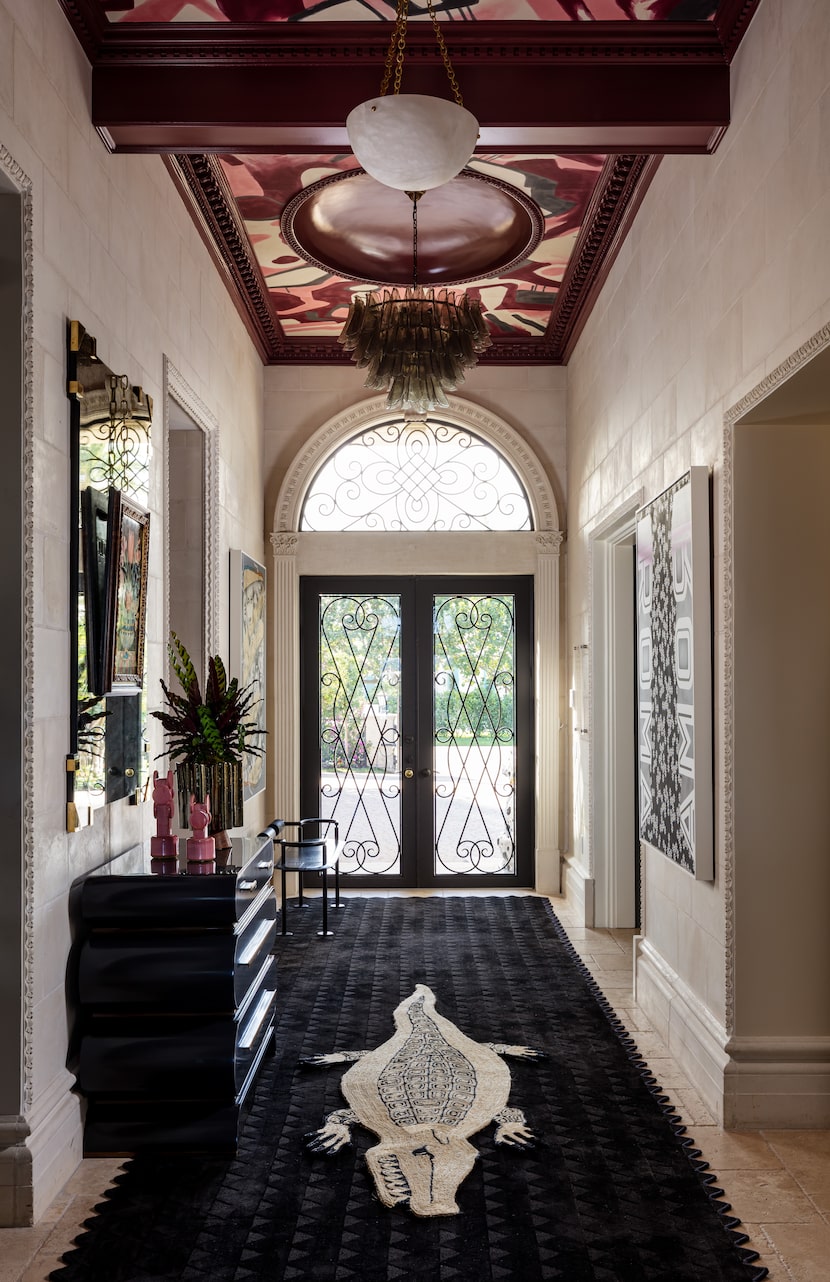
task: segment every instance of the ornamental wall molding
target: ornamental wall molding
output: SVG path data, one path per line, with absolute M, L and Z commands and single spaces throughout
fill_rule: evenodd
M 298 535 L 285 533 L 271 533 L 270 540 L 273 550 L 274 557 L 290 557 L 295 555 L 297 551 L 299 540 Z
M 219 423 L 214 414 L 200 398 L 169 359 L 164 356 L 164 431 L 165 439 L 164 464 L 165 526 L 170 526 L 168 521 L 170 494 L 169 456 L 170 413 L 170 399 L 174 401 L 203 433 L 205 449 L 202 483 L 204 503 L 203 514 L 203 557 L 202 580 L 204 587 L 203 622 L 206 656 L 214 653 L 217 647 L 218 626 L 217 621 L 218 595 L 217 571 L 218 563 L 218 532 L 216 515 L 219 501 L 218 484 L 218 455 Z M 170 612 L 169 586 L 170 580 L 170 549 L 168 540 L 165 547 L 165 585 L 164 616 L 169 624 Z
M 274 513 L 273 531 L 296 531 L 299 526 L 303 499 L 315 475 L 331 454 L 348 440 L 386 422 L 399 419 L 400 415 L 388 409 L 385 398 L 375 397 L 358 403 L 328 420 L 310 438 L 289 469 L 281 486 Z M 536 531 L 558 532 L 558 512 L 553 490 L 535 453 L 518 433 L 502 419 L 472 402 L 453 396 L 448 410 L 440 412 L 441 420 L 462 430 L 467 429 L 497 449 L 513 467 L 524 485 L 530 503 Z
M 23 554 L 22 649 L 23 715 L 22 808 L 23 980 L 22 1003 L 23 1065 L 22 1102 L 25 1113 L 31 1110 L 34 1097 L 34 872 L 34 816 L 35 806 L 34 761 L 35 754 L 34 663 L 34 449 L 35 427 L 34 407 L 33 244 L 33 210 L 32 181 L 8 151 L 0 143 L 0 167 L 21 198 L 22 228 L 23 303 L 22 316 L 23 357 L 22 418 L 22 532 Z
M 735 912 L 734 775 L 734 430 L 740 420 L 816 356 L 830 346 L 830 323 L 818 331 L 725 413 L 722 448 L 722 497 L 720 543 L 722 550 L 722 605 L 723 623 L 721 645 L 720 731 L 722 750 L 721 790 L 722 796 L 724 916 L 725 922 L 725 1028 L 730 1037 L 734 1035 L 735 1021 Z
M 564 539 L 564 533 L 560 530 L 554 530 L 537 534 L 536 539 L 536 543 L 539 555 L 550 555 L 559 556 Z

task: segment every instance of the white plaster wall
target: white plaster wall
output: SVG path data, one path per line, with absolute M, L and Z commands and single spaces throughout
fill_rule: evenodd
M 568 439 L 570 628 L 573 645 L 589 635 L 588 529 L 641 487 L 648 499 L 695 463 L 714 468 L 714 627 L 722 635 L 722 485 L 721 446 L 724 413 L 826 322 L 830 316 L 830 91 L 830 29 L 826 0 L 763 0 L 732 68 L 732 123 L 715 157 L 665 157 L 569 365 Z M 645 869 L 645 937 L 719 1024 L 726 1020 L 722 808 L 722 744 L 715 738 L 717 872 L 714 883 L 697 883 L 657 853 L 648 854 Z M 721 708 L 720 671 L 716 664 L 716 728 Z
M 33 183 L 34 257 L 34 400 L 35 794 L 33 1072 L 28 1113 L 34 1169 L 34 1213 L 39 1214 L 79 1160 L 81 1140 L 79 1108 L 66 1067 L 67 1018 L 64 988 L 69 942 L 67 892 L 72 880 L 142 838 L 152 823 L 150 806 L 110 805 L 89 830 L 69 836 L 64 831 L 64 757 L 69 745 L 69 651 L 67 582 L 69 415 L 66 393 L 65 330 L 67 317 L 79 319 L 97 338 L 99 354 L 117 372 L 125 371 L 154 397 L 155 437 L 147 654 L 150 701 L 155 703 L 164 664 L 161 495 L 162 359 L 165 352 L 220 422 L 220 558 L 219 638 L 227 648 L 227 548 L 233 544 L 262 554 L 262 371 L 258 357 L 159 157 L 110 157 L 90 125 L 90 70 L 55 0 L 0 0 L 0 142 Z

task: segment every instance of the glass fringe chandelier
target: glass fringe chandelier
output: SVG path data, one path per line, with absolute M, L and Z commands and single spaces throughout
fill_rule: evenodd
M 466 371 L 476 365 L 479 354 L 492 344 L 479 302 L 445 288 L 422 288 L 417 281 L 417 212 L 419 193 L 410 193 L 413 204 L 413 286 L 407 289 L 392 288 L 354 296 L 345 326 L 338 339 L 359 368 L 367 368 L 366 388 L 387 392 L 387 407 L 416 415 L 448 406 L 447 392 L 456 390 Z
M 396 21 L 389 47 L 380 97 L 356 107 L 348 116 L 347 127 L 352 148 L 362 167 L 380 182 L 407 192 L 413 208 L 413 283 L 410 289 L 390 288 L 354 296 L 339 342 L 351 353 L 358 368 L 367 368 L 366 388 L 387 392 L 387 407 L 415 415 L 448 406 L 447 391 L 455 391 L 479 356 L 492 342 L 478 302 L 447 288 L 424 288 L 418 284 L 418 202 L 424 192 L 457 176 L 473 152 L 478 131 L 476 119 L 465 109 L 432 3 L 427 0 L 431 21 L 456 102 L 423 96 L 400 94 L 409 0 L 397 0 Z M 394 66 L 393 97 L 385 97 Z

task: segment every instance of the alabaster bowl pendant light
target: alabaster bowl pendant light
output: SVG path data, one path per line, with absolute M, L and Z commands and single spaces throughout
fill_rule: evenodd
M 347 117 L 346 128 L 352 150 L 361 167 L 379 182 L 406 192 L 423 192 L 443 184 L 457 175 L 470 159 L 478 137 L 478 121 L 464 106 L 458 84 L 431 0 L 427 4 L 436 39 L 453 92 L 454 100 L 400 92 L 406 41 L 408 0 L 397 0 L 396 18 L 379 96 L 356 106 Z M 391 80 L 394 93 L 386 94 Z
M 406 38 L 408 0 L 397 0 L 396 16 L 379 97 L 357 106 L 347 117 L 347 132 L 355 157 L 366 172 L 383 185 L 405 191 L 412 201 L 413 257 L 413 284 L 409 289 L 389 288 L 354 296 L 340 340 L 359 368 L 367 369 L 366 387 L 387 393 L 387 407 L 415 417 L 448 405 L 447 392 L 454 391 L 491 340 L 479 303 L 445 288 L 422 288 L 418 282 L 418 202 L 424 193 L 455 178 L 469 161 L 478 137 L 478 121 L 466 110 L 431 0 L 426 3 L 455 101 L 400 93 Z M 391 80 L 393 95 L 386 95 Z

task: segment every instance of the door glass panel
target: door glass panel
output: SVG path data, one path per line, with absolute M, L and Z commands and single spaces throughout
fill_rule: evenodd
M 467 594 L 433 596 L 433 670 L 434 874 L 516 874 L 514 796 L 516 727 L 515 722 L 515 608 L 513 595 Z
M 320 815 L 339 820 L 342 848 L 341 871 L 351 874 L 399 875 L 401 871 L 400 809 L 401 797 L 399 703 L 400 680 L 401 599 L 399 595 L 321 594 L 319 598 L 320 754 Z

